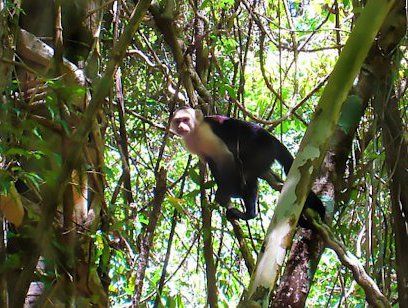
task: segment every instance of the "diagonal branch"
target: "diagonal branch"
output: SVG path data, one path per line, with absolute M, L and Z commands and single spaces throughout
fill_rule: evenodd
M 277 205 L 274 216 L 269 227 L 256 268 L 251 278 L 247 297 L 242 301 L 241 305 L 255 302 L 266 305 L 269 301 L 270 294 L 275 286 L 288 249 L 291 245 L 293 234 L 307 195 L 310 190 L 313 177 L 317 174 L 330 140 L 338 122 L 342 105 L 363 62 L 369 50 L 376 35 L 392 6 L 395 1 L 379 0 L 370 0 L 360 16 L 341 55 L 331 75 L 323 93 L 314 119 L 309 126 L 303 139 L 297 156 L 290 170 Z
M 363 288 L 365 293 L 367 302 L 374 307 L 391 307 L 386 297 L 381 292 L 374 280 L 369 276 L 360 262 L 357 257 L 347 250 L 345 246 L 338 240 L 336 238 L 328 226 L 323 223 L 316 223 L 321 219 L 310 209 L 306 209 L 305 214 L 308 220 L 312 222 L 313 226 L 318 232 L 324 241 L 326 245 L 334 251 L 343 265 L 350 269 L 356 282 Z

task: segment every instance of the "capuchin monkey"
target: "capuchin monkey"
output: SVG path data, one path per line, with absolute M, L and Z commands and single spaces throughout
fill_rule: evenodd
M 267 172 L 275 159 L 281 164 L 287 175 L 294 159 L 288 150 L 281 142 L 258 125 L 220 115 L 208 116 L 204 117 L 201 111 L 186 107 L 182 107 L 175 112 L 171 122 L 170 129 L 184 139 L 185 145 L 189 152 L 197 155 L 208 164 L 218 186 L 215 197 L 216 202 L 223 206 L 228 207 L 231 197 L 243 198 L 246 211 L 243 212 L 235 208 L 228 208 L 226 213 L 228 218 L 248 220 L 256 217 L 256 203 L 258 187 L 258 178 Z M 321 201 L 314 193 L 310 192 L 304 206 L 314 209 L 324 220 L 325 209 Z M 300 218 L 300 226 L 308 227 L 306 222 Z

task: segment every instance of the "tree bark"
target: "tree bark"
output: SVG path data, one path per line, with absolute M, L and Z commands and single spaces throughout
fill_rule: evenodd
M 287 306 L 296 306 L 306 302 L 315 270 L 315 265 L 318 261 L 324 248 L 318 236 L 312 235 L 317 242 L 308 246 L 309 238 L 303 236 L 304 232 L 299 230 L 300 239 L 293 244 L 286 268 L 276 293 L 271 302 L 277 308 L 281 302 Z M 365 70 L 359 73 L 358 83 L 349 94 L 356 93 L 361 99 L 361 116 L 374 93 L 375 75 L 381 80 L 383 75 L 383 58 L 398 45 L 405 32 L 404 3 L 398 2 L 386 19 L 377 38 L 366 59 L 364 67 L 368 68 L 374 74 L 367 74 Z M 350 153 L 353 139 L 359 123 L 357 122 L 353 127 L 349 127 L 347 131 L 337 127 L 334 140 L 327 153 L 321 170 L 321 174 L 317 181 L 317 191 L 321 194 L 332 200 L 336 203 L 341 200 L 345 201 L 349 195 L 344 193 L 352 177 L 348 180 L 344 178 L 347 160 Z M 331 214 L 326 219 L 331 220 Z M 333 209 L 326 209 L 331 213 Z M 302 249 L 307 249 L 301 254 Z M 286 286 L 291 286 L 290 291 Z M 335 206 L 334 211 L 339 209 Z M 309 267 L 304 266 L 309 263 Z
M 391 195 L 393 224 L 392 225 L 395 237 L 396 253 L 396 262 L 398 289 L 398 302 L 401 307 L 408 307 L 408 263 L 406 257 L 408 254 L 408 217 L 407 213 L 408 203 L 408 191 L 407 187 L 408 179 L 408 156 L 407 158 L 408 148 L 405 140 L 403 137 L 403 131 L 404 131 L 397 107 L 397 100 L 391 98 L 384 111 L 388 120 L 382 122 L 382 131 L 384 144 L 386 151 L 386 159 L 389 175 L 391 178 Z
M 203 222 L 203 226 L 202 233 L 204 246 L 203 250 L 206 267 L 207 287 L 207 302 L 210 307 L 218 307 L 218 293 L 216 277 L 216 271 L 214 259 L 213 254 L 214 254 L 213 249 L 212 232 L 211 221 L 212 213 L 209 207 L 207 199 L 205 192 L 204 181 L 206 168 L 204 164 L 200 162 L 200 188 L 202 216 Z
M 338 61 L 328 81 L 319 103 L 315 118 L 310 124 L 301 143 L 299 151 L 289 172 L 287 180 L 284 185 L 272 220 L 267 232 L 255 271 L 252 276 L 247 296 L 239 304 L 244 305 L 255 302 L 267 305 L 270 294 L 275 287 L 279 273 L 289 246 L 307 194 L 311 187 L 311 181 L 316 175 L 324 157 L 323 152 L 328 147 L 330 139 L 336 127 L 344 101 L 377 33 L 392 7 L 393 2 L 385 1 L 371 2 L 367 4 L 360 16 Z
M 154 232 L 156 228 L 159 217 L 161 213 L 161 208 L 167 189 L 167 174 L 164 169 L 160 169 L 156 177 L 156 185 L 154 193 L 154 198 L 152 202 L 151 210 L 149 216 L 149 222 L 147 227 L 145 231 L 141 237 L 140 246 L 140 253 L 138 257 L 137 268 L 135 283 L 135 287 L 134 294 L 132 302 L 135 307 L 139 307 L 143 288 L 143 284 L 144 278 L 150 255 L 150 251 L 153 244 Z

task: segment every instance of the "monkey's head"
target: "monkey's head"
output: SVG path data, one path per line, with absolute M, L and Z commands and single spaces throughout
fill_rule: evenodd
M 173 117 L 171 123 L 170 129 L 176 134 L 184 138 L 192 134 L 198 126 L 202 123 L 203 119 L 203 115 L 200 110 L 196 110 L 190 107 L 182 107 L 175 112 Z

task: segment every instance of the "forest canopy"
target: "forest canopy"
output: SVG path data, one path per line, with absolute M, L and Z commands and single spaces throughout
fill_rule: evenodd
M 407 107 L 408 69 L 406 0 L 328 0 L 230 1 L 190 0 L 130 1 L 78 0 L 0 0 L 0 215 L 2 223 L 0 247 L 0 307 L 60 306 L 137 307 L 325 307 L 340 306 L 408 307 L 408 168 Z M 258 180 L 257 217 L 246 221 L 227 218 L 227 209 L 215 201 L 218 182 L 203 159 L 189 153 L 169 125 L 176 110 L 184 106 L 192 107 L 206 115 L 222 115 L 259 125 L 286 146 L 295 159 L 287 175 L 278 162 Z M 311 208 L 302 208 L 311 189 L 327 209 L 323 221 Z M 232 207 L 243 208 L 243 198 L 232 198 Z

